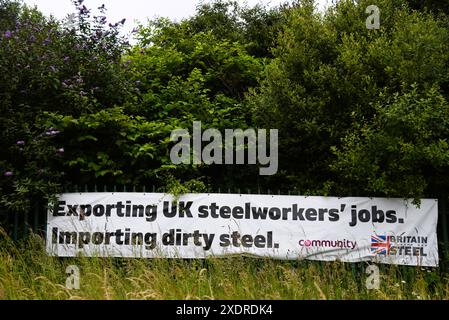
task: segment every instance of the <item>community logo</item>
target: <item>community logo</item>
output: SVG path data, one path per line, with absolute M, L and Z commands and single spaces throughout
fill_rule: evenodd
M 357 245 L 357 243 L 358 242 L 345 239 L 341 240 L 317 240 L 301 239 L 298 244 L 302 247 L 310 248 L 314 247 L 325 248 L 332 248 L 351 249 L 355 249 Z
M 371 238 L 371 253 L 376 255 L 395 256 L 428 256 L 424 249 L 427 247 L 428 239 L 427 237 L 419 236 L 399 236 L 377 235 L 373 235 Z

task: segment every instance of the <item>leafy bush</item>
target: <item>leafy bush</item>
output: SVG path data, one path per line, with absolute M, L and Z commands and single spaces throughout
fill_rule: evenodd
M 395 170 L 384 172 L 387 159 L 376 161 L 380 167 L 374 171 L 369 161 L 373 159 L 360 153 L 358 159 L 367 165 L 362 169 L 362 163 L 349 165 L 357 151 L 350 149 L 355 144 L 347 142 L 352 138 L 364 136 L 363 127 L 368 126 L 378 126 L 376 122 L 386 97 L 406 97 L 413 85 L 418 96 L 426 97 L 430 89 L 438 104 L 434 108 L 445 108 L 444 99 L 448 98 L 449 30 L 443 21 L 429 14 L 410 10 L 404 0 L 389 1 L 379 0 L 375 1 L 341 1 L 326 13 L 324 17 L 314 11 L 313 1 L 303 1 L 301 5 L 291 10 L 274 52 L 276 57 L 267 67 L 259 88 L 253 91 L 248 100 L 255 115 L 255 121 L 258 126 L 280 128 L 280 173 L 275 184 L 284 184 L 290 189 L 297 189 L 310 194 L 369 195 L 432 195 L 433 191 L 425 186 L 434 178 L 433 163 L 427 168 L 429 172 L 406 186 L 399 188 L 403 181 L 402 171 L 413 172 L 422 163 L 410 161 L 400 170 L 386 184 L 373 186 L 374 175 L 378 180 Z M 368 30 L 365 25 L 366 17 L 365 8 L 373 3 L 381 8 L 381 30 Z M 429 140 L 437 143 L 446 139 L 445 130 L 439 130 Z M 390 144 L 384 141 L 376 146 L 386 153 Z M 400 157 L 400 149 L 388 151 L 394 153 L 394 158 Z M 448 167 L 443 165 L 438 173 L 447 172 Z M 408 132 L 397 132 L 399 140 Z M 364 180 L 370 173 L 372 180 Z M 357 174 L 353 171 L 353 165 L 358 169 Z M 420 150 L 418 141 L 414 148 Z M 370 147 L 366 146 L 365 152 L 370 152 Z M 347 152 L 332 152 L 343 149 Z M 392 144 L 394 136 L 390 135 Z
M 101 17 L 91 17 L 90 11 L 79 1 L 75 1 L 77 15 L 64 23 L 45 17 L 35 9 L 31 9 L 18 3 L 1 0 L 0 5 L 0 94 L 0 146 L 2 153 L 0 160 L 0 179 L 1 205 L 16 210 L 26 210 L 33 199 L 55 194 L 59 189 L 59 184 L 70 177 L 65 177 L 63 168 L 64 154 L 67 149 L 65 142 L 59 136 L 62 129 L 49 127 L 42 118 L 43 112 L 55 112 L 75 116 L 113 107 L 124 102 L 127 98 L 129 90 L 127 71 L 122 65 L 122 57 L 126 44 L 119 34 L 120 24 L 108 26 L 106 20 Z

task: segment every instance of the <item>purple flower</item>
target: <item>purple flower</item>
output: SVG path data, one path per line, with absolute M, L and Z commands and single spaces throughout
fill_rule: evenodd
M 85 15 L 83 14 L 88 14 L 90 12 L 84 4 L 83 6 L 78 8 L 80 13 L 80 14 Z
M 15 143 L 20 146 L 21 146 L 25 145 L 25 141 L 21 140 L 20 140 Z
M 29 41 L 33 43 L 34 41 L 35 43 L 36 37 L 33 35 L 31 35 L 29 39 Z
M 120 22 L 122 25 L 125 24 L 126 20 L 125 18 L 120 21 Z
M 50 68 L 53 73 L 56 73 L 57 72 L 57 68 L 53 65 L 51 65 Z
M 6 171 L 4 174 L 5 177 L 12 177 L 13 176 L 13 172 L 9 171 Z
M 46 137 L 47 136 L 52 137 L 57 135 L 61 132 L 53 128 L 51 128 L 49 129 L 45 132 Z
M 64 62 L 68 62 L 70 59 L 71 58 L 67 56 L 65 57 L 64 58 Z
M 12 32 L 8 30 L 4 33 L 4 37 L 6 38 L 10 38 L 12 36 Z
M 51 43 L 51 39 L 50 38 L 46 38 L 43 43 L 45 45 L 47 45 Z

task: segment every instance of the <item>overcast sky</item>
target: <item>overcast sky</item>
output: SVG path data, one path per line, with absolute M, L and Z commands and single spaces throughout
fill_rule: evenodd
M 198 0 L 85 0 L 84 4 L 90 9 L 96 8 L 104 4 L 108 10 L 107 15 L 109 22 L 116 22 L 126 17 L 125 31 L 131 31 L 136 24 L 135 21 L 145 22 L 147 18 L 162 17 L 168 17 L 175 20 L 179 20 L 194 15 L 196 6 L 202 1 Z M 23 0 L 23 2 L 29 5 L 35 5 L 44 13 L 48 15 L 52 15 L 58 18 L 64 18 L 69 14 L 74 12 L 74 7 L 71 0 Z M 258 3 L 265 4 L 272 6 L 276 6 L 287 1 L 284 0 L 247 0 L 238 2 L 245 3 L 252 6 Z M 327 2 L 327 0 L 319 0 L 320 6 L 320 10 Z M 205 2 L 210 2 L 207 0 L 202 0 Z

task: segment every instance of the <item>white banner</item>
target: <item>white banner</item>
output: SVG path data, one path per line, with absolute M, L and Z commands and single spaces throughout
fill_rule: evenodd
M 60 195 L 58 202 L 50 206 L 48 214 L 47 251 L 51 256 L 72 257 L 82 254 L 88 256 L 130 257 L 202 258 L 239 254 L 280 259 L 306 259 L 310 260 L 356 262 L 363 261 L 405 265 L 438 266 L 437 226 L 438 210 L 437 200 L 422 200 L 419 208 L 412 204 L 412 200 L 371 198 L 346 198 L 223 194 L 186 194 L 177 199 L 170 195 L 150 193 L 76 193 Z

